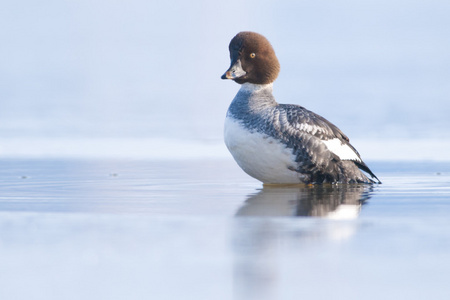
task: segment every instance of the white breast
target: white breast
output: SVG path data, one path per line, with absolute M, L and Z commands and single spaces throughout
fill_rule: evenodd
M 288 168 L 296 168 L 295 157 L 292 153 L 292 149 L 287 148 L 284 144 L 269 136 L 255 131 L 251 132 L 245 128 L 236 120 L 227 116 L 225 123 L 224 131 L 225 143 L 229 150 L 240 167 L 249 175 L 265 183 L 298 183 L 302 182 L 302 175 L 297 172 L 291 170 Z

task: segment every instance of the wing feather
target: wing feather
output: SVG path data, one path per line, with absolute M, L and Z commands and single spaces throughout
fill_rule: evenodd
M 279 107 L 280 112 L 278 116 L 282 125 L 291 136 L 296 137 L 295 140 L 289 141 L 293 146 L 294 149 L 298 149 L 297 153 L 299 162 L 303 160 L 307 156 L 316 169 L 319 166 L 326 167 L 334 161 L 345 160 L 353 161 L 358 168 L 366 172 L 379 181 L 378 179 L 362 160 L 359 153 L 350 143 L 349 139 L 340 129 L 323 117 L 298 105 L 290 105 L 280 104 Z

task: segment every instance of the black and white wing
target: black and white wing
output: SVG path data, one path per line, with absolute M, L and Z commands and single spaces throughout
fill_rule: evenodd
M 324 118 L 298 105 L 283 105 L 279 105 L 280 115 L 284 115 L 286 119 L 282 123 L 287 127 L 291 137 L 289 142 L 293 147 L 304 151 L 298 151 L 299 155 L 308 156 L 303 158 L 305 161 L 309 159 L 311 164 L 325 167 L 333 161 L 351 161 L 360 169 L 366 172 L 380 183 L 379 180 L 362 160 L 357 150 L 350 144 L 349 139 L 340 129 Z

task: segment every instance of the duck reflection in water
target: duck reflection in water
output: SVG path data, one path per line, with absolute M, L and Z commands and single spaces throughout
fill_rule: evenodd
M 236 216 L 304 216 L 319 217 L 335 219 L 353 219 L 358 216 L 362 206 L 370 197 L 373 187 L 365 184 L 324 184 L 322 185 L 270 186 L 264 186 L 258 193 L 250 195 L 241 208 L 237 211 Z

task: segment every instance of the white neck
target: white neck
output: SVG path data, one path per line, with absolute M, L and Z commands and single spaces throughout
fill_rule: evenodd
M 243 92 L 247 92 L 251 93 L 259 91 L 269 89 L 271 93 L 273 89 L 273 83 L 265 84 L 259 84 L 247 83 L 243 83 L 241 86 L 240 91 Z

